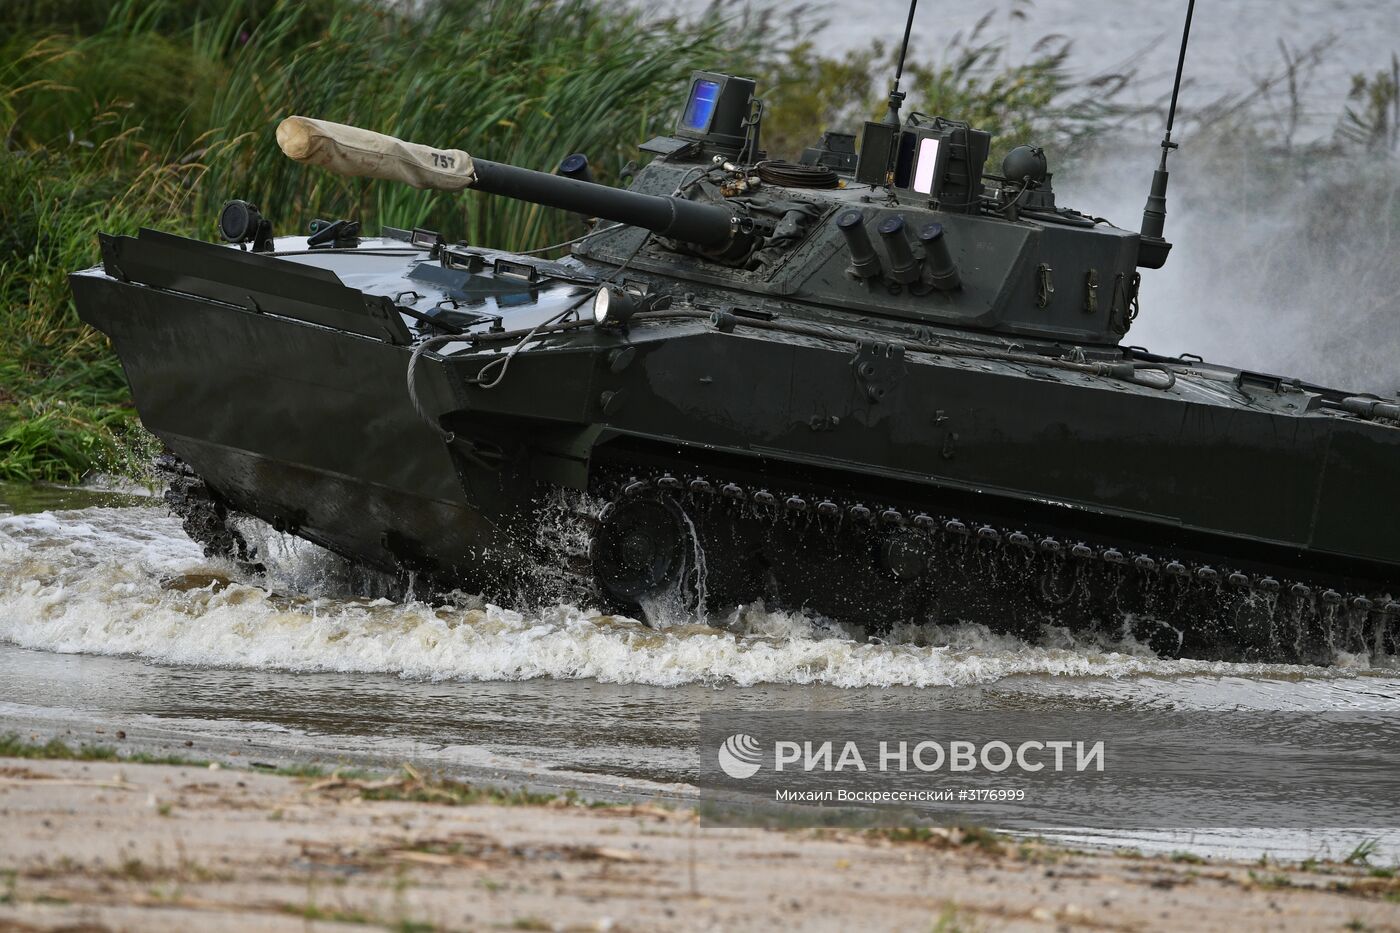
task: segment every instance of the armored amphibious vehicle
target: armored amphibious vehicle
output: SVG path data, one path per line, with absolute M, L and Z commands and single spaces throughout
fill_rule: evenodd
M 575 213 L 593 225 L 563 259 L 448 241 L 427 229 L 362 232 L 354 221 L 315 222 L 309 236 L 277 236 L 253 204 L 230 201 L 219 220 L 223 246 L 152 231 L 101 238 L 102 265 L 71 276 L 81 317 L 112 338 L 143 421 L 169 448 L 170 501 L 210 552 L 257 562 L 232 518 L 241 513 L 427 587 L 462 587 L 504 598 L 528 589 L 550 565 L 603 605 L 633 613 L 664 597 L 715 610 L 759 600 L 881 630 L 902 619 L 971 619 L 1032 636 L 1046 624 L 1135 636 L 1170 654 L 1328 662 L 1340 653 L 1391 654 L 1400 628 L 1400 404 L 1387 399 L 1125 346 L 1138 306 L 1140 271 L 1164 265 L 1165 152 L 1139 232 L 1058 204 L 1045 152 L 1022 146 L 988 171 L 989 135 L 961 121 L 897 111 L 851 135 L 827 132 L 795 164 L 766 156 L 753 81 L 704 71 L 694 75 L 673 133 L 643 143 L 651 159 L 626 190 L 595 183 L 581 154 L 544 173 L 295 116 L 278 128 L 279 145 L 312 169 L 520 199 Z

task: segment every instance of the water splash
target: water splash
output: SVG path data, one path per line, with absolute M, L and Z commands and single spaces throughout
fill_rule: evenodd
M 642 614 L 647 624 L 656 630 L 669 630 L 697 626 L 709 626 L 710 620 L 706 606 L 708 570 L 703 546 L 697 529 L 689 514 L 682 510 L 679 514 L 687 529 L 688 542 L 682 553 L 680 570 L 668 588 L 658 594 L 641 597 Z
M 1349 676 L 1369 662 L 1355 657 L 1351 666 L 1329 672 L 1295 666 L 1164 660 L 1130 638 L 1120 641 L 1048 628 L 1035 645 L 980 625 L 901 624 L 876 641 L 857 628 L 800 613 L 771 611 L 758 604 L 741 607 L 724 618 L 680 617 L 664 630 L 562 601 L 521 611 L 484 603 L 469 594 L 400 602 L 358 593 L 360 570 L 312 545 L 262 529 L 260 542 L 269 562 L 267 578 L 244 578 L 227 565 L 205 560 L 172 519 L 157 508 L 95 508 L 0 517 L 0 641 L 49 651 L 128 655 L 181 664 L 302 671 L 378 672 L 425 680 L 517 680 L 546 677 L 671 686 L 686 684 L 825 684 L 839 687 L 973 685 L 1019 675 L 1122 678 L 1140 675 Z

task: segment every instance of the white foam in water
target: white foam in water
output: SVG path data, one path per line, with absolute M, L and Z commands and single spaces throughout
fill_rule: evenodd
M 269 568 L 267 578 L 243 578 L 224 564 L 207 561 L 171 517 L 154 507 L 49 512 L 0 518 L 0 641 L 49 651 L 133 655 L 163 662 L 303 671 L 384 672 L 425 679 L 514 680 L 548 676 L 668 686 L 694 682 L 824 684 L 844 687 L 984 684 L 1021 673 L 1087 677 L 1201 674 L 1260 676 L 1321 672 L 1312 668 L 1158 659 L 1142 646 L 1080 644 L 1066 632 L 1052 632 L 1037 646 L 976 626 L 900 625 L 882 641 L 868 641 L 858 631 L 802 615 L 749 606 L 714 624 L 673 619 L 664 630 L 562 603 L 525 614 L 467 598 L 441 604 L 347 597 L 345 563 L 306 542 L 274 536 L 259 543 Z

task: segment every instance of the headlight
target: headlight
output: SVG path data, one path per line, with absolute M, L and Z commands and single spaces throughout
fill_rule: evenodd
M 619 288 L 604 285 L 596 294 L 593 303 L 593 314 L 595 322 L 598 326 L 619 327 L 624 326 L 639 309 L 640 303 L 636 297 Z
M 271 223 L 261 216 L 256 206 L 248 202 L 240 200 L 231 200 L 225 204 L 220 213 L 218 224 L 220 235 L 228 242 L 241 245 L 251 243 L 254 251 L 263 252 L 272 251 L 273 247 Z
M 231 200 L 222 207 L 218 222 L 219 230 L 223 239 L 231 243 L 243 243 L 252 241 L 256 235 L 262 219 L 256 206 L 241 200 Z

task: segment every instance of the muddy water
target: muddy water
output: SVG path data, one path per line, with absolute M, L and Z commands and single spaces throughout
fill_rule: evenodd
M 819 620 L 752 607 L 728 619 L 680 620 L 660 632 L 637 621 L 561 604 L 520 610 L 483 604 L 466 594 L 450 602 L 392 602 L 353 596 L 353 573 L 331 554 L 263 530 L 269 573 L 256 579 L 204 558 L 157 501 L 140 496 L 0 486 L 0 730 L 145 732 L 167 739 L 187 734 L 274 755 L 316 752 L 327 758 L 430 759 L 447 765 L 488 761 L 535 772 L 568 771 L 663 783 L 685 783 L 696 771 L 693 731 L 698 713 L 717 708 L 856 710 L 967 708 L 1054 709 L 1227 709 L 1400 711 L 1400 672 L 1391 662 L 1324 668 L 1161 659 L 1141 646 L 1078 644 L 1066 636 L 1032 646 L 976 626 L 905 628 L 881 643 Z M 1133 845 L 1306 855 L 1342 848 L 1353 833 L 1197 833 L 1135 835 Z

